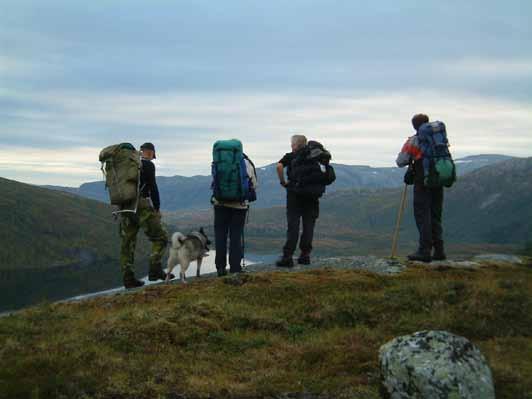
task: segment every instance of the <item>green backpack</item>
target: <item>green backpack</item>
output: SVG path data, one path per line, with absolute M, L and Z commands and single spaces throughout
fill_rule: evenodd
M 214 198 L 219 201 L 244 201 L 244 193 L 242 187 L 242 173 L 241 166 L 244 159 L 243 148 L 242 143 L 238 140 L 234 139 L 232 140 L 221 140 L 214 143 L 213 148 L 213 155 L 212 172 L 213 182 L 212 186 Z
M 105 148 L 100 152 L 99 159 L 102 164 L 101 168 L 105 178 L 106 184 L 106 189 L 108 190 L 111 204 L 119 206 L 126 206 L 131 204 L 138 199 L 139 193 L 141 162 L 140 152 L 130 143 L 120 143 L 122 144 L 112 145 Z

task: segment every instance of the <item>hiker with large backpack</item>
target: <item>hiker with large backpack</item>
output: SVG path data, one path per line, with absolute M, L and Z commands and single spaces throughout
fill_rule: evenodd
M 414 186 L 414 215 L 419 234 L 419 245 L 416 252 L 408 256 L 408 259 L 415 261 L 430 262 L 434 260 L 446 260 L 444 248 L 442 220 L 442 214 L 444 194 L 444 187 L 451 187 L 456 180 L 456 173 L 455 166 L 450 153 L 445 124 L 439 121 L 429 122 L 429 117 L 424 114 L 416 114 L 412 119 L 412 124 L 417 133 L 413 136 L 409 137 L 398 156 L 396 162 L 399 167 L 409 167 L 405 176 L 405 184 Z
M 331 154 L 319 143 L 315 141 L 308 141 L 304 135 L 294 135 L 291 139 L 292 152 L 285 154 L 277 165 L 277 171 L 280 183 L 287 191 L 287 203 L 286 207 L 287 217 L 287 239 L 283 249 L 283 254 L 276 263 L 277 267 L 294 267 L 293 256 L 299 240 L 300 255 L 298 259 L 298 264 L 309 265 L 312 246 L 315 224 L 319 216 L 319 199 L 325 192 L 326 186 L 333 183 L 336 178 L 334 170 L 330 164 Z M 302 221 L 303 228 L 300 238 L 300 225 Z M 284 173 L 287 168 L 287 180 Z
M 212 177 L 212 186 L 213 194 L 211 200 L 214 207 L 214 221 L 216 254 L 215 263 L 218 276 L 223 276 L 227 274 L 227 244 L 229 238 L 229 273 L 242 273 L 242 262 L 244 255 L 244 231 L 246 219 L 249 209 L 250 203 L 256 200 L 257 178 L 254 163 L 244 154 L 242 143 L 238 140 L 221 140 L 214 143 L 213 148 Z
M 162 268 L 162 257 L 168 242 L 168 235 L 161 223 L 160 200 L 155 174 L 155 166 L 151 160 L 156 159 L 155 146 L 151 143 L 144 143 L 138 152 L 130 143 L 123 143 L 104 148 L 99 155 L 106 181 L 106 187 L 109 192 L 111 204 L 118 206 L 118 210 L 113 214 L 120 216 L 120 235 L 121 239 L 120 264 L 123 275 L 123 283 L 126 288 L 132 288 L 142 286 L 144 282 L 135 278 L 134 267 L 134 262 L 137 234 L 141 227 L 152 244 L 148 277 L 150 281 L 165 280 L 166 274 Z

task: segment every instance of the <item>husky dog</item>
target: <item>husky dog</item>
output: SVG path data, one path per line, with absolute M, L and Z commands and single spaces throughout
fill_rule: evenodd
M 202 228 L 197 232 L 193 232 L 185 236 L 184 234 L 177 232 L 172 235 L 170 250 L 167 265 L 167 275 L 166 282 L 168 282 L 172 271 L 175 266 L 179 264 L 181 268 L 180 273 L 181 281 L 186 284 L 186 279 L 185 274 L 191 262 L 196 261 L 197 263 L 197 277 L 199 277 L 203 258 L 208 256 L 210 241 Z

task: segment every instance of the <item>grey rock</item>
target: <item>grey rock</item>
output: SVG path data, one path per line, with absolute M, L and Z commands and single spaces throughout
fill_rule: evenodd
M 448 260 L 444 261 L 434 261 L 428 266 L 433 267 L 440 267 L 456 269 L 476 269 L 482 266 L 479 262 L 471 261 L 459 261 Z
M 272 264 L 264 264 L 260 263 L 247 266 L 246 270 L 250 272 L 267 272 L 271 271 L 284 272 L 296 272 L 319 269 L 341 269 L 364 270 L 380 274 L 390 275 L 400 273 L 406 269 L 406 265 L 399 260 L 384 259 L 374 256 L 340 256 L 342 257 L 312 258 L 312 264 L 303 266 L 297 264 L 292 268 L 279 268 Z
M 483 255 L 478 255 L 473 258 L 473 261 L 491 261 L 507 263 L 514 264 L 519 264 L 523 263 L 523 261 L 519 256 L 502 254 L 481 254 Z
M 422 331 L 413 334 L 396 338 L 381 347 L 379 353 L 379 358 L 384 396 L 393 399 L 495 399 L 495 395 L 492 376 L 491 372 L 483 355 L 472 343 L 465 338 L 443 331 Z

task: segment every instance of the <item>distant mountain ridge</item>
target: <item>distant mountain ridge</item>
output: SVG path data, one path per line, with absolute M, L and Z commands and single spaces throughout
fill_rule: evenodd
M 444 215 L 444 239 L 452 248 L 451 253 L 476 253 L 482 251 L 520 252 L 532 246 L 532 158 L 515 158 L 482 167 L 462 176 L 452 188 L 445 190 Z M 401 188 L 385 189 L 350 189 L 327 193 L 321 202 L 321 208 L 315 234 L 317 251 L 322 254 L 375 254 L 384 255 L 389 253 L 391 237 L 401 196 Z M 253 251 L 280 251 L 285 235 L 285 209 L 283 205 L 266 209 L 252 209 L 246 233 L 249 249 Z M 212 212 L 196 212 L 176 212 L 167 215 L 167 222 L 184 232 L 199 225 L 212 228 Z M 408 192 L 408 204 L 406 208 L 400 235 L 400 251 L 403 255 L 416 248 L 417 233 L 412 212 L 412 188 Z
M 211 177 L 199 175 L 190 177 L 178 176 L 158 176 L 157 180 L 161 196 L 162 211 L 196 210 L 209 208 L 211 193 L 210 189 Z M 375 189 L 400 187 L 403 183 L 404 169 L 393 167 L 375 167 L 359 165 L 332 164 L 336 169 L 337 181 L 327 189 L 330 193 L 347 189 Z M 254 204 L 256 208 L 266 208 L 284 203 L 284 191 L 279 185 L 274 163 L 257 169 L 259 184 L 259 192 L 258 201 Z M 509 156 L 488 154 L 467 157 L 456 160 L 459 177 L 480 168 L 513 158 Z M 48 188 L 66 192 L 108 203 L 108 195 L 103 181 L 82 184 L 79 188 L 54 186 L 44 186 Z

